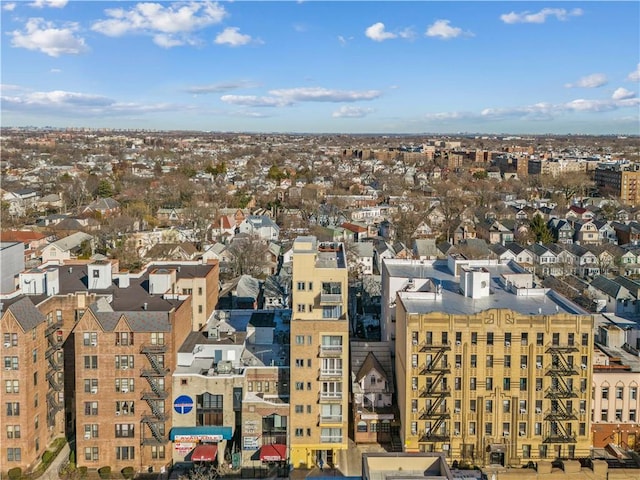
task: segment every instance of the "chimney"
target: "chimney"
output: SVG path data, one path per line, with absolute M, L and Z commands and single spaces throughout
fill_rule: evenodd
M 144 302 L 142 308 L 144 309 L 142 310 L 147 310 L 148 304 L 147 302 Z
M 130 271 L 127 270 L 119 272 L 119 278 L 118 287 L 121 288 L 128 288 L 130 285 L 130 281 L 129 272 Z

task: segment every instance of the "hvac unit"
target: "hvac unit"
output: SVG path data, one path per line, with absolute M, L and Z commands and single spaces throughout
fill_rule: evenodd
M 505 345 L 506 347 L 510 347 L 511 345 L 510 341 L 505 341 Z
M 520 409 L 520 414 L 525 414 L 527 413 L 526 409 Z
M 98 390 L 97 387 L 92 387 L 91 390 L 91 394 L 97 394 Z
M 541 414 L 542 412 L 541 408 L 536 408 L 536 414 Z
M 86 432 L 84 435 L 84 439 L 89 439 L 91 438 L 91 434 L 90 432 Z

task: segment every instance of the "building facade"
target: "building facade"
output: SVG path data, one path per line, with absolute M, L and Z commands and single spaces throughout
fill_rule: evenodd
M 296 238 L 293 247 L 292 306 L 290 363 L 291 404 L 290 411 L 290 460 L 294 467 L 308 467 L 335 464 L 337 451 L 347 448 L 348 434 L 349 324 L 347 312 L 347 299 L 348 289 L 346 253 L 342 243 L 328 242 L 319 242 L 314 236 Z

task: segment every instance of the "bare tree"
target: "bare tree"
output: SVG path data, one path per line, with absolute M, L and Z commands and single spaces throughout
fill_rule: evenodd
M 255 277 L 259 277 L 264 276 L 266 270 L 269 265 L 268 252 L 268 246 L 267 242 L 256 236 L 243 236 L 241 237 L 235 237 L 228 249 L 232 257 L 229 266 L 233 276 L 238 276 L 246 274 Z

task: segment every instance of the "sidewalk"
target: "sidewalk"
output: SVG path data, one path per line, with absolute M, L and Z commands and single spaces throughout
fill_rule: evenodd
M 67 463 L 69 458 L 70 450 L 69 444 L 67 443 L 58 454 L 56 458 L 52 462 L 39 479 L 46 480 L 54 480 L 59 478 L 59 470 L 63 464 Z

